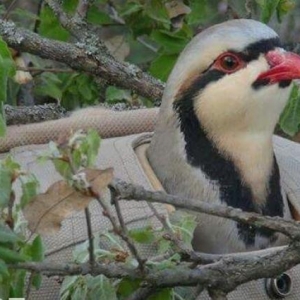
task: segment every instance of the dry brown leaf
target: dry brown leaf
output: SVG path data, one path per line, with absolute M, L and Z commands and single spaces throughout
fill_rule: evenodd
M 120 262 L 121 262 L 125 263 L 127 258 L 129 257 L 129 256 L 128 252 L 113 248 L 113 249 L 110 250 L 115 254 L 115 261 Z
M 113 56 L 119 60 L 120 61 L 124 61 L 127 56 L 128 56 L 130 52 L 130 48 L 123 35 L 117 35 L 115 36 L 104 40 L 104 42 L 106 46 Z
M 86 208 L 93 198 L 84 195 L 70 186 L 64 181 L 58 181 L 49 187 L 47 192 L 36 196 L 24 209 L 24 215 L 28 222 L 29 229 L 33 232 L 37 232 L 41 234 L 52 234 L 57 232 L 60 228 L 63 220 L 75 212 Z
M 185 15 L 190 13 L 191 11 L 191 10 L 188 6 L 184 4 L 182 0 L 172 0 L 174 1 L 167 2 L 165 5 L 170 19 L 176 18 L 177 17 L 181 15 Z
M 36 232 L 44 235 L 56 233 L 61 227 L 61 222 L 75 212 L 85 209 L 93 198 L 75 190 L 74 188 L 70 186 L 64 181 L 58 181 L 49 187 L 49 189 L 44 193 L 36 196 L 25 208 L 23 212 L 26 219 L 27 219 L 29 228 L 32 232 Z M 111 168 L 105 170 L 87 169 L 83 171 L 86 175 L 87 180 L 91 183 L 92 190 L 99 192 L 105 188 L 110 183 L 113 178 L 113 169 Z
M 85 171 L 87 179 L 91 184 L 91 188 L 94 193 L 97 194 L 100 192 L 109 185 L 113 178 L 113 168 L 108 168 L 104 170 L 86 169 Z
M 168 15 L 172 23 L 173 28 L 178 29 L 179 29 L 183 26 L 183 22 L 184 16 L 190 13 L 191 11 L 190 7 L 184 4 L 182 0 L 172 0 L 174 1 L 167 2 L 165 5 Z

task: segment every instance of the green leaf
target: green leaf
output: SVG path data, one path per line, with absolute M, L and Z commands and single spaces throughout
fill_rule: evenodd
M 13 77 L 15 74 L 16 70 L 14 62 L 12 58 L 11 53 L 7 45 L 0 36 L 0 45 L 1 69 L 5 69 L 6 73 L 8 77 Z
M 0 255 L 1 259 L 5 261 L 7 263 L 14 263 L 28 261 L 29 259 L 30 258 L 26 255 L 21 254 L 13 250 L 0 246 Z
M 20 240 L 20 239 L 17 234 L 8 227 L 3 224 L 0 224 L 0 239 L 1 243 L 14 243 Z
M 68 31 L 63 28 L 60 24 L 50 7 L 46 5 L 44 5 L 40 12 L 40 24 L 38 28 L 38 31 L 42 36 L 50 38 L 55 40 L 66 41 L 68 40 L 70 35 Z
M 5 103 L 6 102 L 7 92 L 7 81 L 8 83 L 7 70 L 4 68 L 1 67 L 5 64 L 3 64 L 3 60 L 0 55 L 0 67 L 1 65 L 0 72 L 0 101 L 1 103 Z M 4 119 L 3 116 L 2 110 L 1 108 L 2 119 Z M 3 123 L 3 120 L 2 121 Z
M 17 270 L 16 275 L 15 273 L 14 290 L 14 297 L 23 297 L 24 295 L 25 280 L 26 276 L 26 271 L 24 270 Z
M 60 289 L 60 295 L 62 298 L 63 294 L 67 293 L 68 290 L 71 290 L 72 286 L 74 286 L 76 283 L 79 277 L 77 276 L 66 276 L 64 279 Z
M 202 23 L 207 23 L 209 19 L 213 18 L 216 13 L 217 15 L 217 5 L 212 5 L 212 7 L 208 4 L 210 4 L 209 1 L 205 0 L 190 0 L 189 2 L 189 6 L 191 10 L 191 13 L 187 16 L 188 24 L 191 25 L 197 24 L 198 25 Z
M 181 36 L 178 34 L 170 34 L 169 32 L 162 30 L 155 30 L 151 33 L 150 37 L 161 46 L 163 47 L 163 51 L 164 55 L 169 54 L 178 54 L 183 50 L 187 43 L 188 43 L 189 39 L 188 37 Z
M 148 226 L 149 227 L 141 228 L 136 228 L 129 230 L 129 236 L 134 240 L 139 243 L 148 244 L 153 242 L 155 238 L 152 227 Z
M 8 77 L 12 77 L 15 73 L 15 65 L 10 52 L 7 46 L 7 44 L 3 41 L 1 37 L 0 38 L 0 135 L 2 138 L 5 134 L 6 130 L 6 126 L 5 117 L 3 111 L 3 104 L 6 102 L 7 96 Z
M 6 277 L 0 276 L 0 299 L 9 299 L 10 285 L 11 282 L 10 277 Z
M 95 277 L 88 275 L 86 277 L 86 282 L 88 290 L 87 296 L 86 299 L 93 300 L 117 300 L 116 292 L 115 289 L 108 278 L 107 279 L 104 275 L 100 275 Z
M 158 254 L 164 254 L 168 252 L 172 247 L 172 243 L 171 241 L 164 238 L 161 238 L 158 242 Z
M 47 96 L 52 98 L 56 100 L 60 100 L 62 97 L 62 91 L 61 82 L 58 76 L 55 74 L 44 72 L 39 78 L 35 86 L 34 92 L 36 95 L 43 96 Z
M 42 239 L 40 235 L 38 235 L 33 241 L 31 247 L 31 256 L 33 261 L 43 261 L 45 258 L 45 248 Z
M 53 163 L 57 172 L 64 178 L 66 179 L 70 179 L 72 176 L 72 171 L 69 163 L 60 159 L 53 159 Z
M 44 277 L 40 274 L 34 274 L 32 280 L 32 286 L 33 286 L 38 290 L 41 286 L 43 278 Z
M 6 133 L 6 121 L 5 121 L 3 113 L 1 114 L 0 112 L 0 137 L 4 137 Z
M 61 101 L 62 105 L 67 109 L 74 109 L 85 104 L 89 104 L 90 105 L 98 103 L 99 97 L 99 89 L 97 84 L 94 79 L 91 75 L 83 74 L 78 74 L 58 74 L 58 76 L 61 81 L 62 100 Z
M 261 21 L 265 23 L 268 23 L 273 15 L 276 11 L 277 7 L 279 4 L 280 0 L 256 0 L 256 1 L 259 5 L 261 8 Z
M 97 131 L 93 129 L 91 130 L 89 130 L 87 136 L 86 135 L 86 140 L 88 144 L 87 162 L 87 166 L 90 167 L 92 167 L 95 163 L 96 159 L 98 155 L 101 139 Z
M 173 229 L 175 229 L 178 233 L 185 244 L 191 247 L 191 243 L 193 238 L 194 231 L 197 225 L 196 218 L 195 216 L 179 210 L 173 213 L 170 217 L 172 224 Z
M 135 12 L 128 15 L 124 15 L 124 18 L 127 26 L 129 27 L 132 32 L 134 38 L 141 36 L 150 34 L 152 30 L 156 25 L 156 22 L 147 15 L 144 10 L 139 10 Z
M 9 201 L 12 189 L 12 173 L 6 169 L 1 166 L 0 167 L 0 208 L 3 208 L 7 206 Z
M 294 84 L 287 104 L 283 112 L 280 117 L 279 124 L 282 130 L 287 134 L 291 136 L 295 135 L 298 131 L 300 123 L 300 92 L 299 88 L 295 85 Z
M 87 16 L 87 20 L 90 24 L 91 23 L 98 25 L 108 24 L 112 23 L 112 21 L 110 17 L 104 12 L 99 10 L 97 6 L 96 5 L 92 5 L 88 11 Z
M 81 153 L 80 149 L 74 149 L 72 152 L 72 159 L 73 167 L 74 165 L 75 169 L 79 169 L 81 165 L 82 161 L 81 163 Z
M 63 3 L 63 8 L 66 12 L 70 13 L 74 13 L 76 10 L 78 4 L 78 0 L 64 0 Z
M 90 299 L 86 297 L 88 296 L 87 295 L 88 289 L 86 285 L 77 286 L 75 290 L 72 294 L 72 300 L 77 300 Z
M 277 16 L 278 22 L 280 22 L 281 24 L 283 16 L 290 12 L 291 10 L 295 8 L 296 4 L 295 1 L 289 0 L 280 0 L 279 4 L 278 4 L 276 12 L 277 12 Z
M 140 287 L 141 280 L 135 280 L 128 278 L 123 278 L 119 283 L 117 287 L 117 292 L 119 297 L 120 296 L 123 298 L 121 299 L 126 298 L 129 296 L 136 290 Z
M 22 180 L 21 186 L 22 190 L 22 194 L 20 204 L 23 209 L 30 201 L 32 199 L 37 195 L 38 189 L 39 184 L 37 180 L 31 180 L 33 181 L 23 182 Z
M 163 1 L 159 0 L 149 0 L 151 1 L 146 1 L 145 8 L 144 6 L 146 14 L 152 19 L 159 22 L 169 26 L 171 22 L 170 21 L 166 8 Z
M 154 77 L 158 78 L 163 81 L 166 81 L 170 73 L 174 66 L 178 56 L 179 55 L 173 54 L 169 55 L 162 55 L 155 59 L 151 64 L 149 71 Z
M 78 245 L 77 245 L 73 251 L 73 258 L 76 263 L 83 263 L 87 261 L 89 257 L 89 253 L 88 250 L 89 245 L 88 241 L 85 241 L 85 242 Z
M 141 11 L 143 8 L 143 6 L 139 3 L 126 1 L 125 4 L 125 5 L 120 11 L 120 16 L 123 17 L 128 16 Z
M 13 159 L 11 155 L 7 155 L 9 156 L 6 156 L 4 160 L 2 160 L 1 165 L 6 169 L 12 172 L 19 171 L 20 169 L 20 164 L 19 164 Z
M 5 262 L 1 259 L 0 260 L 0 287 L 1 285 L 1 277 L 6 278 L 10 275 L 9 274 L 7 266 Z
M 149 297 L 148 300 L 172 300 L 173 298 L 173 294 L 172 289 L 168 288 L 164 289 L 162 289 L 162 290 Z
M 113 103 L 123 101 L 131 100 L 130 91 L 122 89 L 120 89 L 114 86 L 109 86 L 106 90 L 105 94 L 105 98 L 107 103 Z

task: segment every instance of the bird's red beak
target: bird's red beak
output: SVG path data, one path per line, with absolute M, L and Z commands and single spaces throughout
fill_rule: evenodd
M 260 74 L 257 80 L 262 81 L 260 80 L 266 81 L 270 84 L 277 83 L 283 81 L 296 79 L 300 79 L 300 56 L 294 53 L 290 52 L 282 52 L 278 50 L 274 50 L 268 52 L 265 56 L 270 66 L 269 70 Z

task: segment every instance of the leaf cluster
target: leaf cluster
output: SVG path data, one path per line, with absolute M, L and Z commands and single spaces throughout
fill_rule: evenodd
M 22 262 L 35 261 L 35 262 L 44 260 L 44 248 L 42 240 L 39 234 L 30 240 L 26 239 L 25 232 L 27 226 L 22 217 L 22 211 L 32 197 L 36 195 L 38 187 L 38 182 L 35 177 L 20 170 L 20 166 L 9 156 L 0 162 L 0 168 L 0 256 L 0 298 L 7 299 L 10 297 L 23 297 L 24 293 L 26 274 L 26 270 L 15 270 L 9 269 L 8 265 Z M 41 275 L 37 274 L 32 274 L 30 284 L 37 289 L 41 286 Z M 20 184 L 22 192 L 20 202 L 16 204 L 15 188 L 15 184 Z
M 45 193 L 38 193 L 38 180 L 32 175 L 21 171 L 20 165 L 8 157 L 0 163 L 0 188 L 1 200 L 0 213 L 0 297 L 23 297 L 26 289 L 26 271 L 11 269 L 10 264 L 33 261 L 43 261 L 45 250 L 42 241 L 42 237 L 59 231 L 63 221 L 73 213 L 86 209 L 91 200 L 96 198 L 100 201 L 106 201 L 102 196 L 105 190 L 112 179 L 112 169 L 102 170 L 95 168 L 95 160 L 100 144 L 100 137 L 92 130 L 86 133 L 79 131 L 67 137 L 62 137 L 57 143 L 51 142 L 49 146 L 49 152 L 39 158 L 40 163 L 50 159 L 63 179 L 52 184 Z M 150 247 L 155 249 L 156 257 L 145 257 L 143 263 L 146 270 L 161 270 L 173 268 L 182 262 L 180 250 L 174 240 L 174 238 L 183 242 L 191 250 L 191 242 L 196 223 L 194 217 L 187 214 L 177 212 L 166 218 L 166 226 L 155 226 L 149 221 L 146 225 L 129 229 L 114 227 L 114 230 L 101 230 L 92 234 L 86 242 L 79 245 L 74 249 L 73 256 L 74 262 L 78 264 L 89 262 L 91 258 L 91 241 L 93 245 L 93 258 L 95 263 L 106 264 L 116 264 L 134 270 L 139 270 L 139 261 L 133 252 L 129 251 L 128 246 L 124 241 L 130 239 L 137 249 L 141 247 Z M 124 299 L 133 293 L 143 285 L 141 279 L 133 279 L 126 277 L 119 279 L 109 279 L 102 275 L 94 277 L 90 275 L 65 277 L 61 290 L 61 299 Z M 178 291 L 168 288 L 155 291 L 149 299 L 172 299 Z M 42 278 L 39 274 L 31 273 L 30 284 L 36 288 L 40 287 Z M 14 184 L 18 180 L 22 188 L 22 194 L 20 202 L 15 201 Z M 102 212 L 106 217 L 113 208 L 112 204 L 106 202 L 107 209 Z M 32 232 L 29 238 L 26 233 L 28 229 Z M 125 239 L 120 232 L 127 235 Z M 22 218 L 23 214 L 27 222 Z

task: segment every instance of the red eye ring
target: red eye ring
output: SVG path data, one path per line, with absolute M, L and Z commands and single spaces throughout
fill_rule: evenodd
M 229 74 L 234 72 L 242 68 L 244 65 L 243 61 L 242 61 L 238 55 L 237 55 L 233 53 L 228 52 L 221 54 L 216 60 L 214 64 L 215 69 L 217 69 L 221 71 Z

